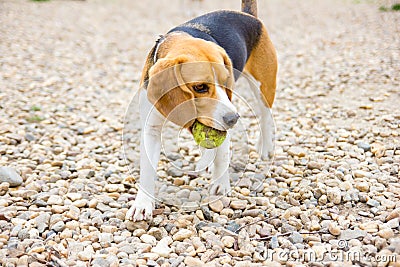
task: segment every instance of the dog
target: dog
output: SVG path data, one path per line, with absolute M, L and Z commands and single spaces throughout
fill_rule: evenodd
M 191 131 L 191 127 L 196 120 L 210 127 L 220 130 L 227 131 L 235 125 L 239 118 L 236 107 L 231 102 L 234 90 L 234 84 L 242 71 L 256 82 L 259 88 L 252 89 L 257 102 L 261 109 L 260 121 L 261 131 L 257 147 L 262 158 L 268 158 L 273 150 L 273 128 L 272 117 L 269 111 L 273 104 L 275 96 L 278 63 L 275 49 L 263 24 L 257 17 L 257 4 L 255 0 L 242 0 L 242 12 L 221 10 L 202 15 L 174 28 L 158 39 L 148 55 L 143 69 L 139 94 L 139 107 L 142 127 L 140 145 L 140 173 L 139 188 L 135 201 L 126 214 L 126 219 L 136 221 L 151 219 L 155 203 L 154 194 L 156 171 L 160 154 L 162 125 L 166 119 Z M 219 195 L 227 193 L 231 190 L 228 171 L 230 156 L 230 139 L 228 134 L 224 142 L 218 148 L 204 150 L 203 159 L 215 153 L 214 166 L 209 194 Z

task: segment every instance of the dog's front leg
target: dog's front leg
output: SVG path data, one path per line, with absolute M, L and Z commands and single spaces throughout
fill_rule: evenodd
M 140 95 L 140 101 L 139 103 L 142 128 L 140 144 L 140 170 L 139 189 L 133 205 L 128 211 L 126 215 L 126 219 L 137 221 L 151 219 L 155 201 L 154 197 L 155 181 L 157 173 L 156 172 L 160 154 L 162 125 L 164 120 L 162 116 L 150 103 L 147 98 L 146 91 L 143 90 Z
M 214 162 L 214 166 L 211 183 L 210 192 L 211 195 L 223 195 L 228 194 L 231 190 L 229 175 L 230 153 L 230 137 L 229 132 L 226 138 L 222 145 L 216 149 L 216 156 Z

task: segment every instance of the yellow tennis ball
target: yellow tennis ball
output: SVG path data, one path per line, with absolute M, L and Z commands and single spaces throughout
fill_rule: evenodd
M 194 139 L 196 143 L 203 147 L 208 149 L 212 149 L 217 147 L 221 145 L 224 141 L 226 137 L 227 132 L 212 128 L 212 127 L 207 126 L 196 120 L 192 127 L 192 132 Z

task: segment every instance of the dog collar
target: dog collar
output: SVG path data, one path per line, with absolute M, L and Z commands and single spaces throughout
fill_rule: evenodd
M 163 35 L 159 35 L 159 37 L 156 41 L 156 43 L 154 51 L 153 60 L 153 64 L 156 63 L 157 59 L 157 54 L 161 44 L 164 42 L 165 38 L 165 36 Z

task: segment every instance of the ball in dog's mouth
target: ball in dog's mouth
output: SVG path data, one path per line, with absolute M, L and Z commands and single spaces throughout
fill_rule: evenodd
M 226 137 L 227 132 L 210 127 L 196 120 L 193 124 L 191 128 L 191 132 L 197 144 L 203 147 L 208 149 L 212 149 L 217 147 L 221 145 L 224 141 Z

